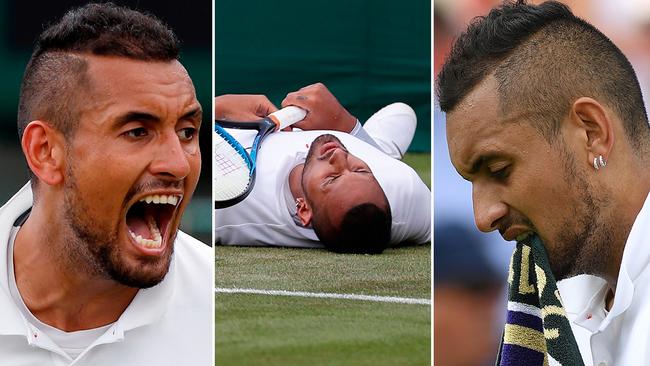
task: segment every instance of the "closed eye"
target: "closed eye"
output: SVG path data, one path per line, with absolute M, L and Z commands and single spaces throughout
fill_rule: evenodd
M 323 183 L 323 185 L 327 185 L 332 183 L 341 175 L 329 175 L 331 176 L 327 176 Z
M 509 165 L 495 170 L 490 170 L 490 176 L 495 179 L 502 181 L 503 181 L 509 177 L 510 173 L 510 167 Z

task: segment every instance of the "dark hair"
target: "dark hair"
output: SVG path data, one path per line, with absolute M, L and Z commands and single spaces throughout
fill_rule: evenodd
M 491 74 L 496 78 L 501 111 L 519 108 L 533 110 L 537 129 L 548 141 L 553 141 L 558 134 L 561 122 L 567 114 L 574 100 L 582 96 L 592 97 L 615 111 L 623 122 L 626 133 L 633 146 L 638 147 L 650 138 L 650 130 L 639 84 L 631 64 L 618 48 L 603 34 L 590 24 L 574 15 L 567 6 L 552 0 L 538 5 L 529 5 L 522 0 L 515 3 L 508 1 L 485 16 L 475 18 L 464 32 L 458 37 L 437 78 L 436 94 L 442 111 L 450 112 L 483 80 Z
M 324 245 L 327 250 L 339 253 L 380 254 L 389 245 L 391 232 L 392 218 L 389 204 L 386 198 L 386 207 L 382 209 L 376 205 L 371 203 L 366 203 L 355 206 L 346 212 L 338 228 L 334 228 L 328 223 L 323 222 L 324 218 L 314 212 L 312 225 L 317 236 Z
M 82 98 L 90 87 L 90 80 L 86 74 L 87 62 L 82 55 L 116 56 L 148 61 L 170 61 L 179 58 L 179 42 L 173 32 L 156 17 L 110 3 L 90 4 L 69 11 L 57 22 L 51 25 L 41 33 L 25 71 L 21 87 L 17 122 L 20 139 L 28 122 L 39 119 L 49 121 L 68 138 L 72 136 L 77 125 L 79 116 L 78 106 Z

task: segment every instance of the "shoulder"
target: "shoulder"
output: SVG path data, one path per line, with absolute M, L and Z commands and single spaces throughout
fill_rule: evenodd
M 190 310 L 197 314 L 204 314 L 206 317 L 212 310 L 212 293 L 214 284 L 213 280 L 214 276 L 214 261 L 213 248 L 180 231 L 179 231 L 175 242 L 174 253 L 174 260 L 172 269 L 174 274 L 174 293 L 172 297 L 174 306 L 181 309 Z
M 175 242 L 175 255 L 179 265 L 182 266 L 190 266 L 197 267 L 204 271 L 208 270 L 211 274 L 212 263 L 214 259 L 212 246 L 211 247 L 187 234 L 179 230 Z
M 176 274 L 177 291 L 183 292 L 183 297 L 206 299 L 210 300 L 210 296 L 206 297 L 213 285 L 214 257 L 213 248 L 184 233 L 179 231 L 175 242 L 174 253 L 174 270 Z

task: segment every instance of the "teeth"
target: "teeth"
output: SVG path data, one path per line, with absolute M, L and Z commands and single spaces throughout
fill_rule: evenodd
M 160 234 L 158 231 L 157 235 L 154 235 L 154 239 L 146 239 L 139 235 L 136 236 L 133 232 L 130 232 L 130 234 L 135 241 L 139 244 L 144 247 L 151 248 L 158 248 L 160 247 L 162 243 L 162 239 Z
M 526 233 L 521 234 L 516 237 L 516 241 L 519 242 L 523 241 L 524 240 L 530 236 L 531 234 L 530 232 L 526 232 Z
M 145 247 L 150 248 L 159 248 L 162 243 L 162 237 L 160 231 L 155 222 L 153 218 L 149 217 L 147 223 L 149 227 L 150 231 L 153 236 L 153 239 L 144 239 L 141 235 L 137 235 L 133 232 L 129 230 L 131 237 L 139 244 Z
M 170 204 L 176 206 L 179 201 L 179 197 L 174 195 L 150 195 L 145 197 L 144 197 L 139 200 L 141 202 L 145 202 L 149 204 L 151 203 L 158 204 Z

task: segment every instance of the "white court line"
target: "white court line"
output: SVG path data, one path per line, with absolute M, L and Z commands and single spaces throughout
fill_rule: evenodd
M 233 293 L 254 294 L 276 296 L 312 297 L 313 298 L 326 298 L 369 301 L 408 304 L 431 305 L 431 299 L 411 298 L 386 296 L 382 296 L 355 294 L 320 293 L 296 291 L 276 290 L 253 289 L 247 288 L 215 288 L 215 293 Z

